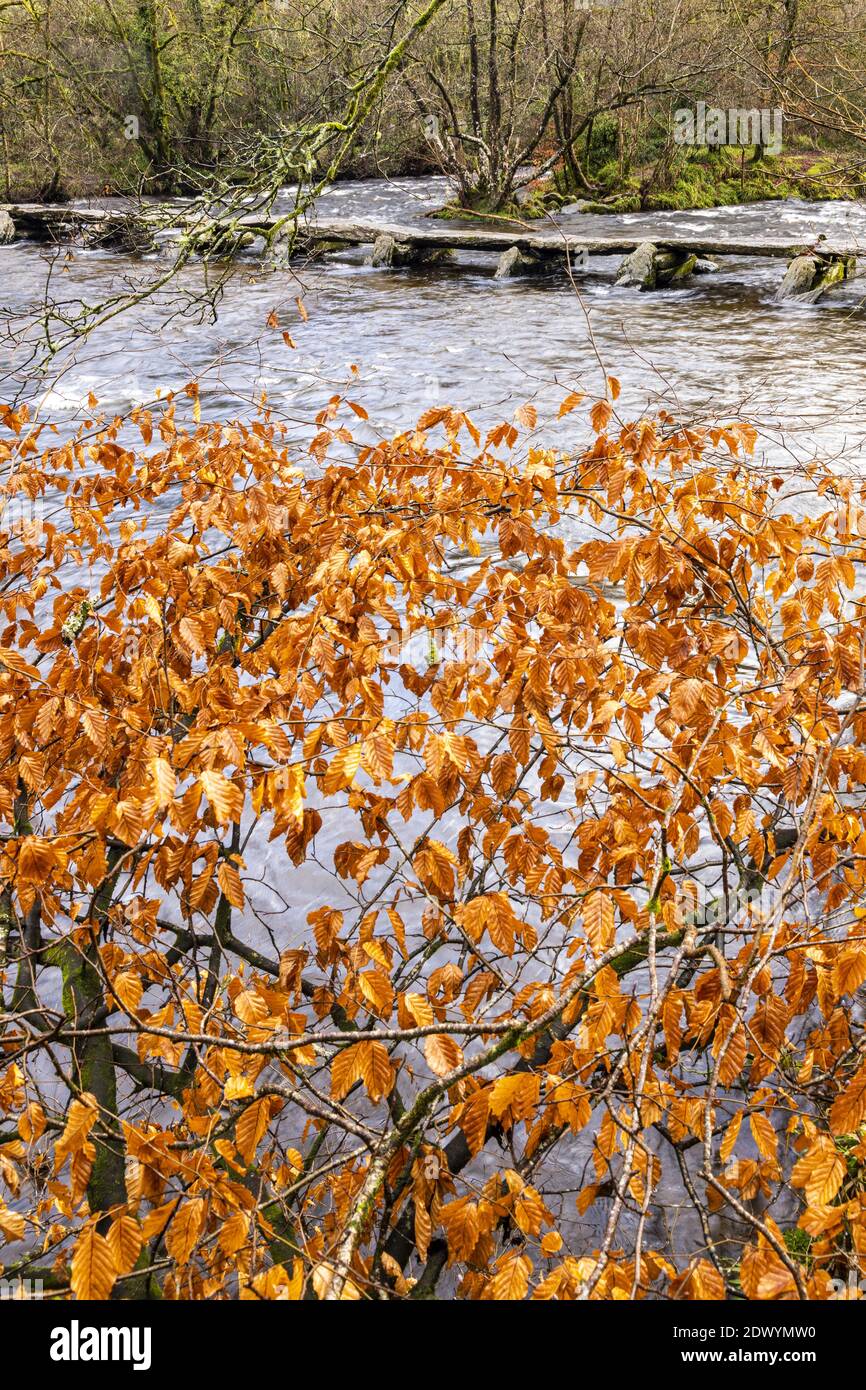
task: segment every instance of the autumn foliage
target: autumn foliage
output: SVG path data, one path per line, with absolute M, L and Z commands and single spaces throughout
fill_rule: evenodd
M 430 411 L 414 432 L 372 447 L 354 444 L 348 402 L 332 400 L 305 455 L 265 413 L 251 425 L 179 424 L 181 397 L 156 414 L 88 425 L 66 444 L 9 409 L 3 417 L 0 843 L 0 1260 L 75 1297 L 402 1299 L 826 1298 L 866 1252 L 866 1060 L 857 992 L 866 979 L 863 896 L 866 835 L 865 545 L 851 483 L 829 474 L 775 476 L 758 464 L 749 426 L 690 430 L 670 416 L 622 421 L 612 379 L 604 401 L 564 400 L 578 444 L 566 455 L 536 445 L 531 408 L 484 436 L 457 410 Z

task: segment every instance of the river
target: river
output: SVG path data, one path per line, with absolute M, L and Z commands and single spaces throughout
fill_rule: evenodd
M 431 404 L 454 403 L 484 424 L 509 417 L 522 401 L 534 401 L 543 438 L 566 443 L 575 436 L 574 418 L 555 422 L 562 395 L 576 387 L 598 395 L 602 377 L 598 356 L 623 385 L 622 409 L 638 413 L 662 400 L 690 418 L 745 415 L 761 427 L 763 445 L 772 459 L 859 456 L 866 431 L 865 279 L 854 279 L 814 306 L 774 302 L 784 267 L 774 259 L 725 258 L 717 275 L 695 279 L 681 289 L 646 294 L 614 286 L 617 258 L 594 257 L 572 282 L 561 269 L 529 278 L 493 281 L 494 254 L 461 252 L 447 269 L 373 270 L 360 248 L 333 255 L 316 264 L 264 271 L 252 255 L 239 260 L 225 275 L 214 320 L 205 308 L 189 308 L 218 273 L 190 265 L 163 296 L 148 300 L 110 322 L 53 364 L 44 380 L 28 374 L 25 353 L 6 348 L 4 365 L 17 391 L 53 420 L 72 424 L 92 391 L 105 411 L 118 414 L 166 389 L 200 379 L 203 417 L 249 416 L 263 391 L 276 414 L 297 424 L 299 440 L 330 394 L 345 389 L 369 411 L 368 437 L 405 429 Z M 576 236 L 624 228 L 642 237 L 692 229 L 705 236 L 765 234 L 813 240 L 818 233 L 850 237 L 866 246 L 866 207 L 860 204 L 783 202 L 691 212 L 603 216 L 564 212 L 557 221 Z M 52 250 L 23 241 L 1 249 L 0 314 L 9 326 L 36 314 L 45 295 L 48 264 L 53 261 L 49 291 L 58 299 L 96 303 L 155 273 L 157 264 L 106 251 Z M 321 215 L 417 221 L 446 198 L 444 179 L 338 183 L 320 199 Z M 297 346 L 292 350 L 266 321 L 273 310 Z M 295 298 L 302 298 L 308 320 L 299 315 Z

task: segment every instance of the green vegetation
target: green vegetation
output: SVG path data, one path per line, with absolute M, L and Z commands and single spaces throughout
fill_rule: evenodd
M 713 207 L 785 198 L 816 199 L 852 198 L 862 196 L 866 188 L 866 177 L 846 177 L 833 157 L 820 155 L 786 154 L 756 158 L 755 147 L 708 149 L 701 147 L 689 151 L 676 170 L 671 187 L 646 187 L 645 175 L 627 181 L 632 186 L 618 195 L 618 202 L 630 202 L 629 210 L 658 210 Z
M 786 1250 L 800 1263 L 808 1267 L 812 1239 L 804 1230 L 795 1227 L 787 1229 L 782 1233 Z
M 495 214 L 505 219 L 526 220 L 538 219 L 576 202 L 581 212 L 602 214 L 697 209 L 794 198 L 805 200 L 855 199 L 866 195 L 866 173 L 848 173 L 837 157 L 816 151 L 757 157 L 755 148 L 710 148 L 703 146 L 685 151 L 665 181 L 653 182 L 651 166 L 645 165 L 624 176 L 613 159 L 597 170 L 598 196 L 577 198 L 564 169 L 556 170 L 552 176 L 531 186 L 522 201 L 508 203 Z M 479 215 L 493 215 L 489 210 L 449 203 L 433 215 L 444 218 L 478 219 Z

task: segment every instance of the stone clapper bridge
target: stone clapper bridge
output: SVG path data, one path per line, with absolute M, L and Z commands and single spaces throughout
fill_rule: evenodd
M 712 257 L 724 256 L 772 258 L 788 263 L 777 297 L 813 301 L 855 273 L 859 248 L 854 242 L 820 237 L 811 245 L 763 236 L 708 238 L 689 233 L 667 234 L 653 241 L 637 239 L 626 230 L 586 236 L 576 235 L 549 219 L 537 231 L 519 223 L 507 231 L 433 219 L 425 226 L 331 218 L 302 223 L 292 248 L 295 254 L 315 258 L 348 246 L 372 245 L 372 264 L 380 267 L 433 266 L 447 262 L 456 250 L 499 253 L 494 279 L 533 273 L 561 264 L 578 271 L 587 267 L 589 256 L 623 256 L 615 282 L 645 291 L 681 283 L 689 277 L 719 269 Z M 19 204 L 0 209 L 0 243 L 21 236 L 47 242 L 76 242 L 85 246 L 142 252 L 152 248 L 156 231 L 174 230 L 184 236 L 194 252 L 208 258 L 226 258 L 291 227 L 285 218 L 244 215 L 229 218 L 190 216 L 180 208 L 157 207 L 142 211 Z

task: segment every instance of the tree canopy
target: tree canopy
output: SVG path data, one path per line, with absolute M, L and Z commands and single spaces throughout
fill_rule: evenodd
M 751 427 L 687 428 L 672 415 L 623 420 L 611 377 L 603 400 L 564 399 L 582 443 L 565 453 L 543 447 L 531 406 L 482 437 L 465 413 L 443 406 L 398 438 L 360 446 L 350 427 L 363 408 L 335 396 L 303 457 L 266 412 L 249 424 L 198 423 L 195 388 L 127 421 L 90 419 L 75 440 L 59 443 L 23 409 L 4 411 L 0 687 L 0 951 L 3 981 L 0 1163 L 3 1264 L 79 1296 L 421 1298 L 448 1287 L 464 1298 L 828 1298 L 866 1241 L 866 1066 L 856 992 L 866 979 L 863 921 L 866 809 L 862 498 L 837 474 L 775 475 L 757 465 Z

